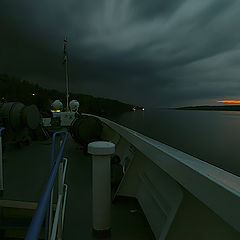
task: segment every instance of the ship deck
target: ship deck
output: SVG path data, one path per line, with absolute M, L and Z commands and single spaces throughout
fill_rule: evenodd
M 0 198 L 0 200 L 11 200 L 27 202 L 38 202 L 47 180 L 49 173 L 49 167 L 51 152 L 51 140 L 44 141 L 32 142 L 29 146 L 25 146 L 21 148 L 4 152 L 4 190 L 3 194 Z M 68 192 L 64 226 L 63 239 L 95 239 L 92 235 L 92 193 L 92 163 L 90 155 L 84 154 L 80 146 L 74 142 L 70 135 L 65 148 L 65 155 L 68 159 L 68 166 L 66 180 L 65 180 L 69 187 Z M 123 239 L 125 240 L 130 239 L 146 240 L 154 239 L 153 234 L 137 201 L 131 198 L 117 198 L 112 205 L 112 230 L 110 239 L 118 240 Z

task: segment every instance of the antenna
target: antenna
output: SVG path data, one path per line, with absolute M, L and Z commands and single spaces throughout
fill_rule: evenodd
M 67 111 L 69 111 L 69 84 L 68 69 L 68 65 L 67 50 L 67 37 L 65 37 L 64 42 L 64 56 L 65 72 L 66 88 L 66 93 L 67 107 Z

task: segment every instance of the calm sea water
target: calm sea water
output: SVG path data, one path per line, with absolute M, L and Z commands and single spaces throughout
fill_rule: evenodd
M 240 112 L 197 111 L 167 110 L 151 109 L 151 110 L 132 112 L 126 113 L 113 120 L 125 126 L 141 133 L 147 136 L 171 146 L 228 171 L 237 175 L 240 176 Z

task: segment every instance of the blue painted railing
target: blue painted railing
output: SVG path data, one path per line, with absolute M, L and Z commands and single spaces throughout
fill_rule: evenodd
M 5 128 L 4 127 L 0 127 L 0 137 L 2 133 L 2 132 Z
M 45 232 L 45 240 L 48 240 L 50 238 L 51 232 L 51 225 L 48 223 L 52 221 L 52 195 L 51 195 L 49 200 L 48 207 L 46 215 Z M 62 138 L 59 139 L 60 143 L 63 139 L 64 135 L 62 135 L 66 132 L 62 131 L 58 131 L 60 132 L 55 132 L 52 137 L 52 148 L 51 153 L 50 170 L 54 167 L 55 160 L 56 162 L 55 156 L 56 138 L 58 135 Z
M 38 206 L 31 223 L 28 230 L 25 240 L 37 240 L 40 232 L 43 221 L 47 211 L 49 205 L 49 201 L 51 193 L 54 183 L 58 170 L 60 162 L 62 161 L 63 153 L 65 145 L 68 136 L 67 132 L 60 131 L 62 132 L 58 132 L 54 133 L 52 146 L 55 146 L 55 141 L 56 135 L 63 134 L 64 138 L 59 151 L 58 155 L 57 155 L 55 163 L 54 162 L 54 147 L 52 148 L 51 163 L 51 170 L 49 178 L 42 195 L 40 200 Z

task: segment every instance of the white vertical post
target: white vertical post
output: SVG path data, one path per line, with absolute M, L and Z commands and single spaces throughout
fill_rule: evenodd
M 63 197 L 63 162 L 61 162 L 59 166 L 58 181 L 58 198 L 59 198 L 61 194 Z M 60 209 L 58 223 L 58 232 L 57 236 L 59 240 L 62 239 L 62 232 L 63 228 L 62 223 L 62 208 L 63 204 L 61 200 Z M 63 201 L 63 198 L 62 199 Z
M 50 240 L 51 239 L 53 222 L 53 201 L 54 189 L 54 185 L 53 185 L 50 197 L 50 203 L 49 214 L 48 231 L 48 240 Z M 54 149 L 55 147 L 54 156 L 54 163 L 52 164 L 55 164 L 55 159 L 56 161 L 57 154 L 59 151 L 61 147 L 62 141 L 63 141 L 58 134 L 57 136 L 56 134 L 55 143 Z
M 4 129 L 5 128 L 0 128 L 0 194 L 2 194 L 4 189 L 3 174 L 3 163 L 2 148 L 2 138 L 1 133 Z
M 52 209 L 53 203 L 53 199 L 54 185 L 51 192 L 50 201 L 49 215 L 49 219 L 48 226 L 49 224 L 48 229 L 48 240 L 52 239 L 51 238 L 52 231 L 53 213 Z
M 92 168 L 92 195 L 93 229 L 93 233 L 97 236 L 110 236 L 111 226 L 110 222 L 111 216 L 111 176 L 110 157 L 115 151 L 115 144 L 109 142 L 99 141 L 97 142 L 93 142 L 88 145 L 88 153 L 92 154 L 93 165 Z

